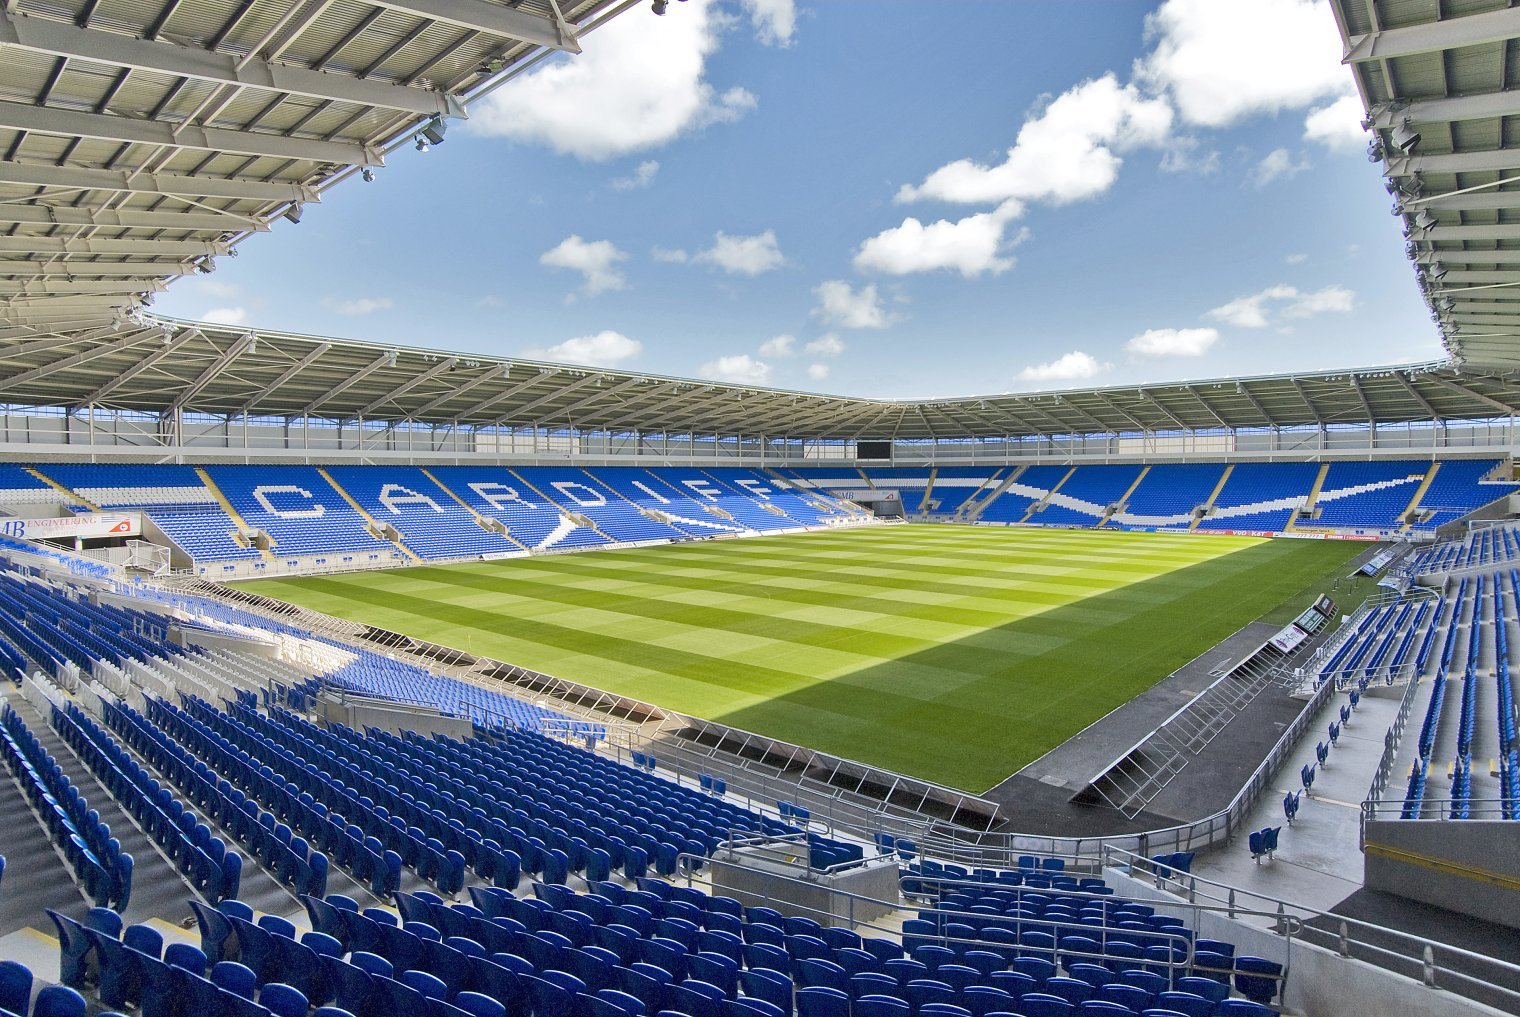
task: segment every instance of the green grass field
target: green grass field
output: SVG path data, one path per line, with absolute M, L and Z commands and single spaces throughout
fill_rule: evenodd
M 673 709 L 975 792 L 984 791 L 1251 621 L 1271 613 L 1293 616 L 1366 548 L 1353 542 L 909 525 L 247 583 L 242 588 L 332 614 L 475 652 Z

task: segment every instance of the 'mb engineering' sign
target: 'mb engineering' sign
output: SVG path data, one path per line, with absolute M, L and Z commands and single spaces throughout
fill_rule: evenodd
M 141 532 L 141 517 L 139 513 L 91 513 L 81 515 L 45 518 L 0 518 L 0 533 L 10 537 L 34 540 L 139 536 Z

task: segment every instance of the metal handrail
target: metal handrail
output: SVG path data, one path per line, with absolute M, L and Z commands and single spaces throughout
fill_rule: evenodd
M 1380 965 L 1399 974 L 1412 970 L 1425 985 L 1435 987 L 1439 975 L 1504 997 L 1512 1010 L 1520 1006 L 1520 965 L 1399 930 L 1225 884 L 1190 873 L 1180 878 L 1166 878 L 1151 860 L 1120 848 L 1106 848 L 1106 868 L 1154 876 L 1156 888 L 1178 898 L 1180 904 L 1197 908 L 1199 900 L 1216 902 L 1210 910 L 1224 909 L 1229 919 L 1267 915 L 1277 921 L 1297 922 L 1298 940 L 1306 945 L 1325 948 L 1312 940 L 1323 936 L 1342 957 L 1351 957 L 1353 949 L 1367 956 L 1384 958 L 1402 965 L 1405 970 L 1386 964 Z M 1478 977 L 1441 962 L 1443 958 L 1458 959 L 1477 967 L 1487 966 L 1493 970 L 1493 977 Z M 1402 950 L 1380 945 L 1375 938 L 1404 945 Z M 1333 932 L 1315 927 L 1316 920 L 1334 927 Z M 1242 907 L 1242 901 L 1260 902 L 1261 907 Z M 1185 897 L 1173 891 L 1173 886 L 1186 890 Z

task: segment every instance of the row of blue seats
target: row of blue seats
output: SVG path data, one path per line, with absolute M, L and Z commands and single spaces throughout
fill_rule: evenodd
M 49 833 L 52 842 L 60 848 L 87 896 L 101 906 L 113 904 L 124 908 L 131 898 L 133 855 L 121 851 L 119 841 L 112 837 L 109 825 L 100 821 L 98 812 L 90 808 L 87 799 L 78 792 L 53 758 L 45 753 L 34 735 L 8 703 L 0 714 L 0 751 Z
M 446 893 L 456 893 L 464 883 L 465 856 L 428 836 L 365 795 L 273 739 L 249 727 L 243 720 L 225 713 L 197 699 L 184 698 L 185 712 L 205 725 L 214 738 L 222 739 L 223 751 L 235 750 L 246 754 L 288 789 L 294 788 L 303 813 L 285 821 L 328 852 L 334 861 L 347 868 L 345 851 L 361 873 L 373 877 L 375 855 L 387 860 L 385 876 L 390 876 L 389 852 L 395 854 L 400 864 L 415 870 L 421 877 L 435 882 Z M 372 839 L 382 845 L 379 851 L 363 850 Z
M 49 985 L 40 988 L 33 1003 L 34 976 L 26 966 L 15 960 L 0 961 L 0 1016 L 9 1017 L 85 1017 L 88 1008 L 86 999 L 75 990 L 65 986 Z
M 311 847 L 271 813 L 264 810 L 177 743 L 160 732 L 141 715 L 124 704 L 104 704 L 104 718 L 107 726 L 188 798 L 189 802 L 243 845 L 264 868 L 297 893 L 325 893 L 329 864 L 325 855 Z M 227 883 L 235 887 L 239 876 L 226 861 Z M 179 802 L 171 800 L 168 805 L 172 817 Z M 236 857 L 235 853 L 227 852 L 228 859 Z
M 381 762 L 360 747 L 343 752 L 348 746 L 333 732 L 349 730 L 337 724 L 327 731 L 277 707 L 266 717 L 244 707 L 233 711 L 234 719 L 292 753 L 305 764 L 318 767 L 323 774 L 334 775 L 388 815 L 392 824 L 406 830 L 412 842 L 411 850 L 401 850 L 404 862 L 451 894 L 462 888 L 465 868 L 470 868 L 483 878 L 514 886 L 521 870 L 521 855 L 479 831 L 479 815 L 449 816 L 455 803 L 437 789 Z M 371 774 L 385 774 L 385 781 Z
M 236 747 L 199 720 L 162 701 L 150 699 L 146 701 L 147 720 L 202 761 L 229 783 L 225 794 L 232 803 L 243 809 L 242 801 L 251 801 L 272 813 L 276 820 L 323 852 L 329 862 L 347 870 L 378 897 L 385 898 L 399 888 L 402 865 L 401 854 L 389 849 L 377 838 L 296 787 L 246 751 Z
M 72 701 L 66 708 L 51 707 L 51 724 L 62 739 L 97 777 L 114 798 L 201 894 L 211 901 L 238 896 L 243 858 L 215 835 L 153 778 L 112 739 L 106 734 Z

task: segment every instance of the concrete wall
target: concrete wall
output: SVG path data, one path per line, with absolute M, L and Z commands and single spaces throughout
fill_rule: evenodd
M 1514 822 L 1497 821 L 1390 820 L 1365 824 L 1364 881 L 1369 889 L 1381 890 L 1520 930 L 1520 850 L 1516 850 Z
M 340 723 L 360 731 L 367 727 L 374 727 L 395 734 L 410 730 L 422 735 L 438 733 L 454 738 L 467 739 L 473 735 L 472 723 L 466 718 L 448 716 L 420 707 L 411 707 L 400 704 L 387 704 L 377 700 L 359 700 L 341 699 L 324 694 L 319 699 L 319 711 L 328 723 Z
M 860 923 L 874 921 L 893 910 L 875 902 L 895 900 L 899 893 L 899 870 L 895 861 L 869 863 L 837 873 L 808 873 L 805 858 L 792 859 L 777 852 L 784 844 L 751 848 L 742 848 L 710 859 L 709 868 L 712 892 L 737 899 L 746 906 L 769 906 L 791 917 L 806 917 L 831 927 L 854 928 Z

